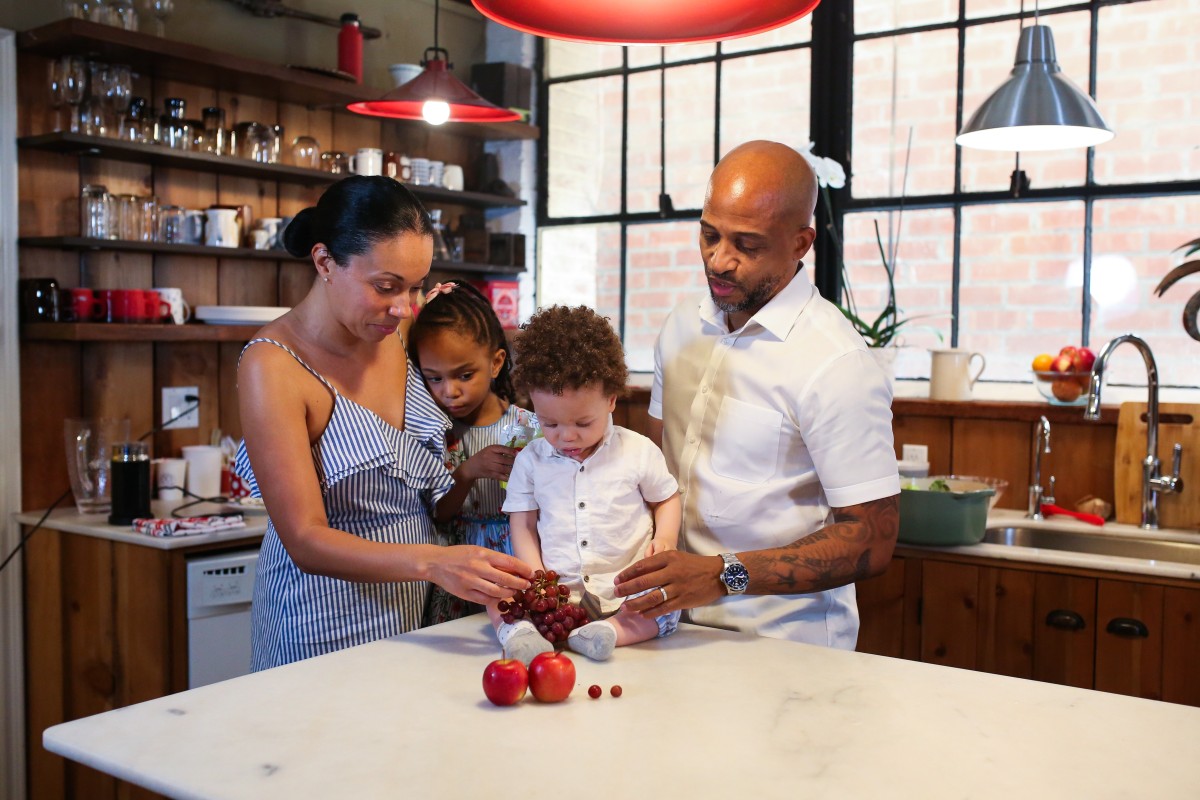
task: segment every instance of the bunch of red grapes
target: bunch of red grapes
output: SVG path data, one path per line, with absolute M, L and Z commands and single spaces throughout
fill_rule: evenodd
M 510 624 L 521 619 L 528 618 L 548 642 L 553 643 L 566 641 L 570 631 L 590 621 L 587 611 L 577 604 L 569 602 L 571 591 L 569 587 L 558 583 L 558 574 L 554 571 L 536 570 L 530 587 L 523 591 L 518 591 L 508 600 L 502 600 L 496 605 L 503 621 Z

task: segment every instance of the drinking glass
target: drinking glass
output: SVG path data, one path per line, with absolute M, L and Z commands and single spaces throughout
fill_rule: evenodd
M 133 0 L 109 0 L 113 5 L 112 24 L 125 30 L 130 31 L 138 31 L 138 14 L 134 6 Z
M 67 18 L 88 19 L 88 2 L 85 0 L 62 0 L 61 6 L 63 15 Z
M 204 150 L 215 155 L 226 155 L 225 116 L 224 108 L 216 107 L 205 107 L 202 112 L 204 135 Z
M 61 101 L 70 107 L 70 116 L 67 127 L 70 132 L 77 133 L 82 130 L 80 106 L 86 95 L 88 72 L 87 63 L 84 59 L 72 56 L 65 56 L 56 62 L 54 85 L 61 94 Z
M 166 243 L 185 243 L 186 239 L 184 227 L 185 221 L 185 209 L 175 205 L 163 205 L 158 208 L 158 227 L 157 240 Z
M 112 200 L 105 186 L 96 184 L 84 186 L 81 192 L 81 236 L 88 238 L 107 239 L 116 237 L 113 223 Z
M 153 20 L 151 32 L 156 36 L 165 36 L 165 22 L 173 14 L 174 4 L 173 0 L 141 0 L 140 6 L 142 13 Z
M 65 93 L 63 67 L 63 60 L 58 59 L 48 62 L 48 86 L 51 102 L 50 129 L 55 132 L 64 130 L 66 126 L 62 117 L 62 108 L 65 103 Z

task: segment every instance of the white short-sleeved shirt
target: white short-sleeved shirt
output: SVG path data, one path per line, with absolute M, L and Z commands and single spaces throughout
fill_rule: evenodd
M 647 504 L 668 500 L 677 490 L 677 483 L 668 470 L 662 454 L 651 440 L 633 431 L 613 425 L 610 417 L 606 434 L 597 450 L 582 463 L 560 454 L 543 438 L 535 439 L 518 454 L 509 478 L 503 512 L 539 511 L 537 527 L 543 563 L 547 569 L 556 571 L 577 598 L 585 591 L 597 597 L 604 613 L 616 611 L 624 600 L 615 595 L 613 581 L 618 573 L 642 556 L 653 535 L 653 515 Z
M 802 270 L 738 331 L 728 331 L 726 317 L 707 296 L 677 306 L 665 322 L 656 349 L 656 367 L 649 414 L 664 421 L 664 454 L 679 483 L 683 502 L 681 547 L 705 555 L 773 548 L 793 542 L 831 523 L 831 508 L 854 505 L 898 494 L 899 480 L 893 445 L 890 389 L 883 373 L 842 313 L 819 295 Z M 858 617 L 853 584 L 822 592 L 802 595 L 729 596 L 690 612 L 695 623 L 852 650 L 857 641 Z

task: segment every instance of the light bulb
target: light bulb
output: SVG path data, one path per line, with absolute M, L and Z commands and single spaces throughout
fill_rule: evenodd
M 440 100 L 432 99 L 424 102 L 422 109 L 423 118 L 431 125 L 441 125 L 449 119 L 450 113 L 449 105 L 445 102 Z

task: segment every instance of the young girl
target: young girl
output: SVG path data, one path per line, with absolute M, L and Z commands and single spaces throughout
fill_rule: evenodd
M 446 440 L 446 467 L 453 473 L 454 487 L 437 505 L 436 522 L 446 544 L 473 544 L 512 555 L 507 516 L 500 511 L 504 494 L 501 482 L 507 480 L 517 451 L 536 433 L 537 420 L 530 412 L 515 405 L 508 344 L 502 326 L 486 298 L 470 284 L 452 282 L 435 286 L 408 333 L 408 350 L 436 402 L 450 416 L 453 423 Z M 448 594 L 435 590 L 426 623 L 435 624 L 480 610 Z

